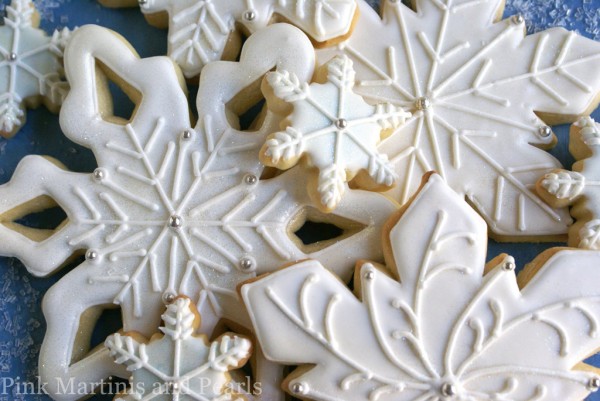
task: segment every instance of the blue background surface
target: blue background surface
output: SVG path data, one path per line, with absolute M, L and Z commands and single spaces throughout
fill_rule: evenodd
M 32 277 L 18 260 L 0 257 L 0 378 L 10 378 L 23 381 L 35 381 L 38 354 L 45 330 L 45 324 L 40 306 L 43 295 L 48 288 L 77 263 L 68 266 L 52 278 L 40 279 Z M 137 9 L 116 10 L 103 8 L 94 0 L 35 0 L 42 17 L 42 28 L 49 32 L 56 28 L 80 26 L 91 23 L 103 25 L 119 32 L 135 47 L 142 57 L 166 54 L 166 32 L 150 27 Z M 28 154 L 50 155 L 64 163 L 69 169 L 79 172 L 91 172 L 95 167 L 95 160 L 90 151 L 73 143 L 62 134 L 57 117 L 43 108 L 28 111 L 28 121 L 14 139 L 6 140 L 0 139 L 0 184 L 7 182 L 11 177 L 18 162 Z M 600 0 L 507 0 L 506 15 L 521 13 L 526 18 L 529 32 L 536 32 L 552 26 L 562 26 L 576 31 L 585 36 L 600 40 Z M 490 259 L 499 253 L 505 252 L 515 256 L 518 266 L 522 266 L 533 259 L 538 253 L 556 244 L 498 244 L 490 241 L 488 255 Z M 93 341 L 98 344 L 109 334 L 117 330 L 120 324 L 118 314 L 109 312 L 101 321 Z M 572 160 L 567 150 L 568 126 L 554 127 L 560 143 L 552 152 L 566 166 L 571 166 Z M 26 400 L 31 401 L 50 401 L 49 397 L 41 395 L 20 395 L 16 390 L 9 394 L 1 394 L 2 384 L 0 379 L 0 401 Z M 600 355 L 587 361 L 600 367 Z M 588 400 L 600 401 L 600 393 L 589 396 Z M 108 400 L 113 398 L 96 396 L 92 400 Z M 31 219 L 29 223 L 33 224 L 40 220 L 39 216 Z M 600 109 L 593 114 L 600 121 Z M 7 4 L 10 0 L 0 0 L 0 5 Z M 369 0 L 376 8 L 378 0 Z M 53 216 L 43 216 L 51 220 Z

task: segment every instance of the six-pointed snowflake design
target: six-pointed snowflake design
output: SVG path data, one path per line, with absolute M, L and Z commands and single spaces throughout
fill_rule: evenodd
M 327 42 L 349 34 L 351 29 L 357 8 L 355 0 L 182 0 L 145 0 L 139 3 L 143 12 L 150 15 L 151 23 L 155 18 L 153 14 L 167 12 L 168 16 L 169 35 L 168 40 L 168 53 L 181 67 L 187 77 L 193 77 L 199 74 L 203 67 L 210 61 L 220 60 L 224 55 L 228 59 L 235 59 L 242 41 L 239 27 L 243 26 L 245 31 L 254 32 L 265 27 L 273 21 L 274 14 L 299 27 L 317 42 Z
M 522 273 L 517 284 L 514 259 L 506 254 L 495 258 L 484 268 L 487 238 L 487 225 L 438 175 L 432 175 L 409 205 L 390 220 L 385 248 L 388 271 L 371 263 L 358 265 L 354 281 L 359 299 L 317 261 L 305 261 L 243 286 L 241 291 L 251 316 L 258 339 L 267 357 L 278 362 L 302 366 L 285 382 L 289 391 L 302 399 L 352 401 L 455 401 L 474 400 L 521 401 L 580 400 L 600 387 L 600 375 L 579 363 L 600 347 L 600 292 L 598 288 L 600 256 L 598 252 L 556 248 L 543 254 Z
M 563 170 L 554 170 L 540 178 L 537 185 L 538 192 L 542 198 L 555 207 L 561 207 L 572 205 L 571 214 L 577 221 L 569 228 L 569 245 L 587 249 L 600 250 L 600 153 L 597 149 L 600 145 L 600 125 L 587 116 L 572 126 L 570 137 L 570 149 L 574 157 L 580 161 L 574 164 L 573 171 Z
M 61 59 L 65 45 L 70 35 L 70 31 L 66 28 L 61 31 L 56 31 L 50 38 L 41 30 L 37 28 L 39 18 L 31 0 L 14 0 L 6 8 L 7 16 L 4 20 L 4 25 L 0 27 L 0 135 L 7 137 L 12 137 L 25 122 L 25 108 L 26 102 L 37 103 L 41 100 L 52 110 L 56 111 L 64 99 L 68 90 L 68 84 L 61 79 L 62 69 Z
M 413 117 L 393 135 L 380 143 L 380 150 L 388 155 L 399 176 L 398 184 L 391 194 L 405 202 L 417 188 L 423 173 L 432 170 L 439 172 L 455 191 L 465 196 L 486 220 L 495 238 L 564 235 L 571 220 L 566 210 L 553 210 L 535 194 L 534 185 L 539 175 L 561 166 L 553 157 L 539 148 L 551 146 L 555 139 L 549 126 L 592 111 L 600 89 L 600 44 L 559 28 L 524 37 L 525 23 L 519 15 L 499 22 L 504 0 L 414 0 L 414 11 L 400 1 L 381 0 L 382 19 L 363 0 L 359 0 L 360 18 L 350 39 L 333 50 L 320 50 L 321 63 L 328 61 L 333 54 L 345 54 L 353 60 L 357 75 L 357 92 L 370 102 L 386 101 L 413 111 Z
M 250 357 L 252 345 L 248 339 L 238 335 L 226 334 L 209 344 L 206 335 L 195 336 L 194 332 L 200 324 L 200 317 L 193 303 L 187 298 L 178 298 L 168 306 L 166 311 L 162 316 L 165 325 L 159 329 L 164 335 L 159 338 L 154 336 L 148 341 L 141 339 L 135 334 L 113 334 L 106 339 L 105 344 L 115 362 L 126 366 L 128 371 L 133 372 L 130 381 L 131 386 L 127 393 L 117 395 L 116 400 L 129 401 L 143 400 L 168 401 L 174 400 L 183 401 L 244 401 L 242 397 L 228 391 L 226 384 L 230 381 L 229 370 L 241 368 Z
M 63 368 L 70 365 L 75 340 L 64 331 L 79 330 L 81 315 L 90 308 L 118 304 L 122 310 L 124 329 L 149 335 L 155 327 L 164 302 L 179 294 L 191 297 L 204 318 L 203 330 L 210 334 L 220 317 L 248 326 L 249 321 L 235 291 L 237 284 L 262 272 L 273 271 L 287 262 L 312 257 L 341 264 L 340 276 L 350 277 L 354 258 L 373 248 L 375 258 L 382 256 L 376 245 L 385 216 L 398 206 L 380 194 L 349 190 L 333 217 L 316 215 L 304 188 L 302 175 L 294 170 L 269 180 L 260 180 L 263 168 L 257 157 L 268 133 L 275 131 L 283 118 L 266 111 L 261 127 L 255 132 L 242 132 L 231 127 L 231 115 L 226 106 L 239 93 L 277 66 L 289 70 L 306 82 L 313 75 L 314 59 L 291 57 L 298 52 L 313 53 L 312 45 L 300 31 L 286 24 L 276 24 L 256 33 L 247 41 L 240 62 L 218 62 L 208 67 L 198 92 L 198 125 L 191 127 L 187 100 L 174 65 L 167 57 L 139 59 L 121 39 L 109 31 L 92 25 L 78 30 L 72 37 L 64 64 L 72 87 L 61 112 L 61 126 L 68 137 L 92 149 L 99 166 L 92 174 L 69 172 L 43 157 L 29 156 L 19 164 L 11 181 L 0 187 L 0 254 L 19 257 L 34 275 L 48 275 L 60 267 L 74 254 L 84 250 L 87 259 L 51 288 L 43 301 L 48 327 L 41 352 L 44 363 L 40 368 L 41 376 L 49 378 L 76 376 L 76 380 L 96 381 L 113 366 L 97 355 L 78 363 L 76 373 Z M 114 116 L 98 102 L 105 81 L 96 75 L 94 59 L 127 84 L 125 92 L 138 91 L 141 99 L 131 120 L 125 121 Z M 292 233 L 313 216 L 335 223 L 345 231 L 339 238 L 305 247 Z M 25 214 L 48 207 L 50 198 L 64 209 L 69 218 L 54 231 L 36 230 L 13 223 Z M 274 50 L 259 58 L 251 55 L 265 51 L 264 47 Z
M 393 186 L 396 176 L 386 157 L 378 154 L 377 147 L 382 135 L 399 127 L 411 114 L 390 104 L 369 105 L 358 95 L 353 92 L 355 76 L 351 61 L 347 56 L 333 58 L 327 65 L 327 82 L 323 84 L 303 84 L 292 74 L 286 71 L 279 71 L 268 74 L 266 78 L 278 98 L 293 105 L 294 110 L 288 119 L 289 125 L 285 131 L 277 132 L 271 135 L 261 150 L 261 159 L 265 164 L 284 169 L 292 167 L 305 155 L 308 166 L 318 168 L 318 177 L 311 191 L 319 194 L 316 201 L 324 211 L 332 211 L 342 198 L 346 182 L 353 179 L 361 170 L 367 172 L 371 182 L 385 188 Z

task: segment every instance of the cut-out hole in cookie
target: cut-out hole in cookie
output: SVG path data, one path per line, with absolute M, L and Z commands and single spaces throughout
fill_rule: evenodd
M 266 101 L 260 88 L 262 77 L 244 89 L 231 100 L 227 103 L 226 107 L 229 124 L 235 129 L 242 131 L 256 131 L 261 128 L 266 112 L 265 105 Z
M 64 226 L 68 221 L 68 217 L 64 211 L 51 197 L 43 195 L 23 204 L 18 207 L 0 215 L 0 223 L 12 230 L 17 232 L 34 241 L 41 242 L 47 239 Z
M 128 84 L 109 68 L 104 64 L 96 59 L 96 78 L 98 89 L 97 91 L 99 112 L 104 120 L 113 123 L 124 125 L 130 122 L 134 118 L 137 108 L 141 102 L 142 98 L 142 94 L 132 86 Z
M 306 208 L 300 212 L 289 229 L 290 236 L 294 239 L 299 248 L 305 253 L 313 253 L 328 247 L 339 241 L 356 234 L 366 227 L 362 224 L 337 215 L 323 213 L 313 208 Z
M 85 313 L 94 316 L 84 316 L 86 318 L 97 319 L 95 326 L 88 341 L 89 341 L 89 349 L 92 350 L 98 346 L 102 345 L 108 336 L 121 330 L 123 326 L 121 309 L 112 307 L 104 310 L 97 310 L 91 309 Z M 82 315 L 82 321 L 84 318 Z M 83 337 L 81 340 L 84 341 Z

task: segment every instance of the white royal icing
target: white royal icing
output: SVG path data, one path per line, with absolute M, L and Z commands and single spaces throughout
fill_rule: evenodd
M 15 134 L 19 127 L 25 123 L 25 103 L 32 98 L 42 96 L 49 105 L 56 107 L 61 104 L 68 90 L 68 84 L 61 79 L 62 66 L 60 59 L 71 32 L 66 28 L 61 31 L 56 30 L 50 38 L 45 32 L 37 28 L 39 18 L 31 0 L 13 0 L 5 9 L 6 13 L 3 24 L 0 28 L 0 135 L 9 137 Z
M 600 154 L 598 150 L 600 143 L 600 125 L 589 118 L 583 118 L 573 126 L 570 141 L 571 141 L 570 149 L 578 148 L 582 149 L 573 155 L 580 161 L 573 168 L 578 171 L 556 170 L 546 174 L 540 180 L 541 186 L 551 198 L 573 205 L 571 212 L 578 222 L 569 229 L 569 244 L 586 249 L 600 250 Z
M 301 398 L 328 401 L 421 401 L 498 400 L 523 401 L 580 400 L 600 386 L 600 376 L 590 370 L 573 368 L 600 347 L 600 292 L 598 288 L 600 253 L 591 251 L 557 250 L 523 289 L 516 283 L 514 258 L 505 255 L 484 268 L 487 239 L 485 222 L 435 174 L 428 181 L 389 232 L 387 263 L 390 275 L 370 263 L 364 263 L 357 270 L 354 282 L 359 299 L 317 261 L 305 261 L 242 286 L 241 293 L 250 312 L 256 334 L 266 356 L 271 360 L 301 367 L 287 379 L 288 391 Z
M 377 146 L 384 131 L 398 128 L 411 114 L 390 104 L 369 105 L 358 95 L 353 92 L 355 76 L 351 61 L 347 56 L 333 58 L 327 65 L 327 82 L 323 84 L 314 83 L 310 85 L 300 82 L 295 75 L 286 71 L 278 71 L 267 74 L 266 79 L 273 89 L 275 96 L 292 105 L 294 110 L 287 120 L 289 124 L 285 131 L 276 132 L 270 136 L 261 151 L 269 165 L 281 167 L 297 163 L 304 155 L 309 166 L 319 169 L 317 189 L 321 206 L 328 210 L 334 209 L 341 199 L 345 188 L 345 183 L 353 178 L 362 170 L 366 171 L 371 179 L 377 184 L 389 187 L 393 186 L 397 177 L 386 157 L 378 153 Z
M 372 103 L 385 101 L 413 112 L 413 117 L 379 146 L 394 165 L 399 176 L 398 185 L 389 194 L 405 202 L 416 189 L 424 172 L 435 170 L 459 193 L 465 196 L 485 219 L 495 237 L 550 236 L 566 233 L 570 220 L 566 209 L 554 210 L 539 199 L 532 190 L 538 176 L 561 165 L 552 156 L 538 148 L 551 145 L 555 139 L 546 123 L 535 114 L 564 117 L 553 121 L 566 121 L 593 110 L 600 91 L 600 44 L 559 28 L 524 37 L 525 23 L 518 15 L 499 22 L 504 0 L 413 0 L 416 12 L 398 0 L 381 0 L 382 18 L 363 0 L 359 0 L 360 17 L 350 39 L 334 48 L 318 51 L 319 63 L 324 64 L 335 54 L 345 54 L 353 60 L 357 80 L 356 91 Z
M 231 44 L 231 37 L 242 25 L 248 32 L 255 32 L 271 23 L 275 14 L 302 29 L 315 41 L 322 42 L 346 35 L 350 32 L 357 6 L 355 0 L 145 0 L 140 2 L 140 7 L 144 13 L 152 14 L 167 11 L 169 18 L 168 54 L 179 64 L 187 77 L 197 76 L 208 62 L 221 59 L 224 49 Z
M 246 43 L 239 62 L 217 62 L 208 66 L 200 83 L 197 106 L 199 118 L 195 127 L 191 126 L 188 104 L 175 64 L 166 57 L 139 59 L 125 41 L 113 32 L 94 26 L 83 27 L 75 34 L 65 53 L 65 69 L 72 87 L 61 112 L 61 126 L 67 137 L 93 150 L 99 167 L 91 174 L 69 172 L 40 156 L 29 156 L 19 164 L 11 181 L 0 187 L 0 212 L 6 223 L 0 226 L 0 254 L 18 257 L 34 275 L 49 275 L 75 253 L 84 250 L 87 258 L 46 293 L 43 306 L 48 325 L 41 351 L 40 373 L 54 397 L 66 400 L 73 398 L 51 386 L 60 378 L 92 383 L 117 372 L 105 349 L 71 365 L 76 335 L 87 336 L 91 327 L 79 326 L 82 315 L 90 308 L 116 304 L 121 307 L 124 330 L 149 335 L 157 326 L 164 299 L 175 294 L 186 295 L 195 301 L 204 320 L 203 330 L 210 334 L 220 317 L 246 326 L 250 324 L 235 291 L 237 283 L 295 260 L 314 258 L 340 268 L 336 273 L 348 279 L 355 258 L 363 253 L 377 259 L 382 256 L 376 245 L 384 219 L 398 205 L 379 194 L 349 190 L 334 214 L 347 231 L 344 236 L 317 249 L 300 247 L 291 232 L 303 213 L 313 213 L 302 174 L 295 170 L 265 181 L 260 178 L 263 168 L 257 157 L 268 133 L 275 131 L 283 118 L 265 111 L 262 124 L 255 132 L 240 132 L 228 106 L 240 91 L 251 97 L 261 96 L 257 83 L 275 67 L 295 73 L 302 81 L 309 81 L 314 69 L 314 51 L 308 39 L 298 29 L 286 24 L 275 24 L 253 35 Z M 28 229 L 14 230 L 15 210 L 44 195 L 53 198 L 69 217 L 55 232 Z M 96 65 L 101 63 L 141 97 L 130 122 L 114 116 L 101 91 L 106 82 L 97 75 Z
M 177 298 L 173 303 L 168 305 L 166 311 L 162 316 L 165 325 L 159 328 L 163 335 L 159 338 L 154 337 L 147 342 L 139 342 L 135 336 L 116 334 L 109 336 L 104 343 L 116 363 L 126 366 L 128 371 L 132 372 L 129 389 L 123 394 L 117 395 L 116 400 L 133 401 L 146 399 L 165 400 L 242 401 L 243 398 L 229 391 L 227 385 L 231 381 L 228 371 L 243 366 L 250 356 L 252 345 L 248 339 L 237 335 L 226 334 L 210 344 L 206 335 L 193 335 L 199 323 L 194 304 L 187 298 Z

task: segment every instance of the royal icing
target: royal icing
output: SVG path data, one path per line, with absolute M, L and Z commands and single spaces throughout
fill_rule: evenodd
M 397 177 L 386 157 L 378 153 L 377 146 L 383 133 L 398 128 L 411 114 L 388 103 L 372 106 L 365 102 L 362 97 L 354 93 L 355 73 L 350 59 L 344 55 L 333 59 L 326 65 L 327 75 L 327 82 L 323 84 L 314 83 L 310 85 L 303 83 L 292 73 L 285 71 L 278 71 L 267 74 L 266 78 L 276 97 L 292 105 L 293 111 L 287 120 L 288 124 L 287 128 L 271 135 L 261 150 L 261 157 L 265 164 L 281 168 L 289 168 L 298 162 L 303 155 L 307 165 L 318 169 L 318 176 L 313 189 L 318 195 L 317 204 L 327 211 L 333 210 L 342 198 L 346 182 L 354 178 L 359 172 L 364 171 L 374 184 L 386 187 L 393 186 Z
M 590 118 L 584 118 L 572 126 L 570 138 L 570 150 L 579 162 L 573 166 L 574 171 L 562 170 L 556 170 L 546 174 L 538 182 L 537 188 L 541 196 L 551 204 L 557 204 L 561 206 L 572 205 L 571 213 L 577 221 L 569 230 L 569 245 L 587 249 L 600 250 L 600 163 L 598 149 L 600 142 L 600 126 Z
M 190 400 L 209 401 L 244 401 L 242 397 L 229 390 L 227 384 L 231 381 L 228 371 L 242 367 L 250 357 L 252 345 L 248 339 L 237 335 L 225 334 L 217 340 L 210 343 L 205 335 L 193 335 L 200 324 L 200 317 L 193 303 L 187 298 L 177 298 L 174 302 L 168 305 L 166 311 L 162 316 L 164 323 L 160 330 L 163 335 L 159 337 L 154 336 L 148 341 L 140 341 L 135 334 L 115 334 L 108 337 L 104 344 L 117 364 L 125 365 L 132 374 L 129 388 L 126 393 L 117 395 L 116 399 L 126 401 L 153 399 L 159 400 L 164 399 L 184 401 Z
M 18 257 L 33 274 L 42 276 L 52 273 L 74 254 L 84 250 L 87 259 L 57 282 L 45 295 L 44 312 L 48 325 L 41 351 L 40 375 L 50 383 L 48 389 L 57 398 L 70 399 L 51 386 L 60 378 L 95 383 L 116 369 L 104 348 L 71 366 L 77 332 L 84 337 L 93 327 L 80 327 L 80 319 L 86 310 L 116 304 L 121 308 L 124 330 L 150 335 L 157 325 L 163 302 L 177 294 L 186 295 L 196 302 L 204 321 L 202 330 L 210 334 L 220 317 L 248 326 L 249 322 L 235 291 L 238 283 L 292 261 L 312 257 L 340 267 L 336 274 L 349 278 L 354 258 L 364 252 L 374 258 L 382 257 L 377 245 L 379 229 L 396 204 L 380 194 L 349 190 L 331 220 L 344 229 L 344 234 L 335 240 L 305 247 L 291 234 L 315 213 L 302 185 L 304 177 L 294 170 L 270 179 L 260 179 L 263 168 L 257 157 L 268 133 L 275 131 L 283 118 L 267 111 L 256 131 L 243 132 L 236 128 L 232 106 L 241 91 L 245 99 L 260 96 L 259 84 L 265 74 L 275 67 L 291 71 L 305 82 L 314 74 L 313 47 L 301 31 L 287 24 L 275 24 L 255 34 L 246 43 L 239 62 L 217 62 L 206 68 L 198 90 L 198 124 L 192 126 L 186 97 L 177 67 L 166 57 L 139 59 L 122 37 L 96 26 L 83 27 L 75 34 L 65 53 L 65 69 L 72 87 L 61 112 L 61 126 L 67 137 L 93 150 L 99 167 L 92 173 L 72 173 L 39 156 L 29 156 L 19 164 L 11 181 L 0 187 L 0 215 L 5 224 L 0 225 L 0 254 Z M 67 221 L 52 232 L 17 226 L 20 206 L 30 211 L 43 196 L 52 198 L 68 215 Z M 104 77 L 98 73 L 100 67 L 124 86 L 123 90 L 139 101 L 130 121 L 112 115 Z
M 359 0 L 360 18 L 350 39 L 334 49 L 318 51 L 319 63 L 325 63 L 335 54 L 345 54 L 353 60 L 357 79 L 356 91 L 371 103 L 386 101 L 411 111 L 414 117 L 378 146 L 395 166 L 399 177 L 398 185 L 389 194 L 405 202 L 416 189 L 424 172 L 435 170 L 459 193 L 465 196 L 486 220 L 495 238 L 507 237 L 554 236 L 566 233 L 570 220 L 566 210 L 554 210 L 537 197 L 532 189 L 538 176 L 560 165 L 557 160 L 539 148 L 551 146 L 555 140 L 548 125 L 571 120 L 594 109 L 600 90 L 600 44 L 560 28 L 552 29 L 525 37 L 525 23 L 519 15 L 500 21 L 504 0 L 414 0 L 415 11 L 398 0 L 381 0 L 382 18 L 363 0 Z
M 240 41 L 239 25 L 243 26 L 244 31 L 254 32 L 265 27 L 272 22 L 274 15 L 299 27 L 317 42 L 324 42 L 349 34 L 357 8 L 356 0 L 144 0 L 139 1 L 142 11 L 147 14 L 169 13 L 168 55 L 180 65 L 186 77 L 196 76 L 208 62 L 221 59 L 225 50 L 229 45 L 236 56 Z
M 532 263 L 541 268 L 521 290 L 516 283 L 514 259 L 506 254 L 494 259 L 484 268 L 487 239 L 485 222 L 438 175 L 432 175 L 404 212 L 390 221 L 384 244 L 388 272 L 381 266 L 363 262 L 357 269 L 354 283 L 359 299 L 317 261 L 305 261 L 242 286 L 241 293 L 250 312 L 256 335 L 268 359 L 301 367 L 286 380 L 287 391 L 303 399 L 359 401 L 444 400 L 578 401 L 600 387 L 600 376 L 589 367 L 573 367 L 600 347 L 598 328 L 600 323 L 599 252 L 555 249 Z
M 10 4 L 6 6 L 5 11 L 4 23 L 0 26 L 0 135 L 7 137 L 12 137 L 25 122 L 26 116 L 25 112 L 26 102 L 39 103 L 36 98 L 40 97 L 49 108 L 58 109 L 68 91 L 68 85 L 62 78 L 62 65 L 60 59 L 71 32 L 66 27 L 61 31 L 56 30 L 50 38 L 45 32 L 37 28 L 39 24 L 39 16 L 31 0 L 13 0 Z

